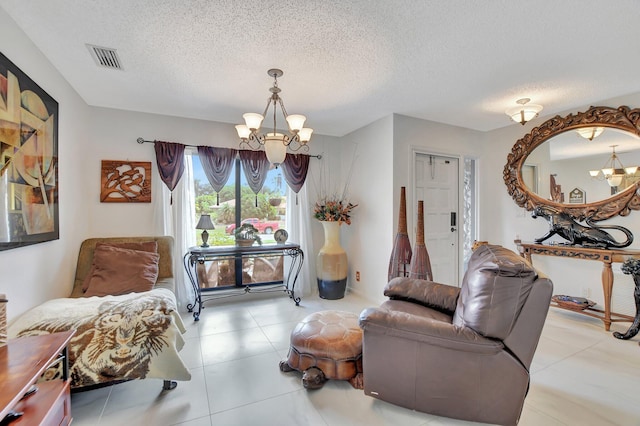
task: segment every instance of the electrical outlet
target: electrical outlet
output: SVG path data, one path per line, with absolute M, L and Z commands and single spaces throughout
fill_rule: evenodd
M 582 297 L 588 298 L 589 296 L 590 298 L 590 288 L 586 287 L 584 287 L 581 289 Z
M 360 271 L 356 271 L 356 281 L 359 282 L 360 280 Z

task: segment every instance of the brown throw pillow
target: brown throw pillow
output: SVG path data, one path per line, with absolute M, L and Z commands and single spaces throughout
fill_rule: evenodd
M 108 246 L 127 249 L 143 251 L 148 252 L 157 253 L 157 241 L 146 241 L 144 242 L 134 242 L 112 243 L 107 243 L 99 242 L 96 244 L 96 248 L 100 246 Z M 85 292 L 88 288 L 90 280 L 95 270 L 93 263 L 85 278 L 82 285 L 82 291 Z
M 141 292 L 151 290 L 157 281 L 159 254 L 135 250 L 113 247 L 104 245 L 96 247 L 94 255 L 94 271 L 90 279 L 88 288 L 84 295 L 84 297 L 127 294 L 133 292 Z

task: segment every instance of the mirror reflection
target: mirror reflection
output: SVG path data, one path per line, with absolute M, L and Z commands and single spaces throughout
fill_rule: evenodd
M 547 200 L 565 204 L 585 204 L 604 200 L 618 193 L 640 181 L 640 139 L 634 134 L 617 129 L 593 126 L 563 132 L 551 138 L 537 147 L 527 156 L 521 169 L 523 181 L 528 190 Z

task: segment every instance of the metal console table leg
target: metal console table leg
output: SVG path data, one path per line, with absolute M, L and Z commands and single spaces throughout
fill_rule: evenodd
M 189 303 L 187 306 L 188 312 L 193 312 L 194 321 L 199 321 L 200 314 L 202 309 L 202 302 L 200 289 L 197 281 L 195 269 L 195 265 L 197 261 L 197 256 L 194 256 L 191 252 L 187 252 L 184 256 L 183 261 L 186 272 L 192 285 L 194 292 L 194 300 L 193 304 Z M 194 311 L 196 304 L 198 308 L 197 311 Z

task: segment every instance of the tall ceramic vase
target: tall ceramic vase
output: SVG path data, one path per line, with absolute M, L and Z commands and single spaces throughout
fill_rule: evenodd
M 347 255 L 340 243 L 340 222 L 324 221 L 320 221 L 324 229 L 324 244 L 317 255 L 316 262 L 316 270 L 319 294 L 321 298 L 333 300 L 343 298 L 345 294 L 348 270 L 347 259 Z

